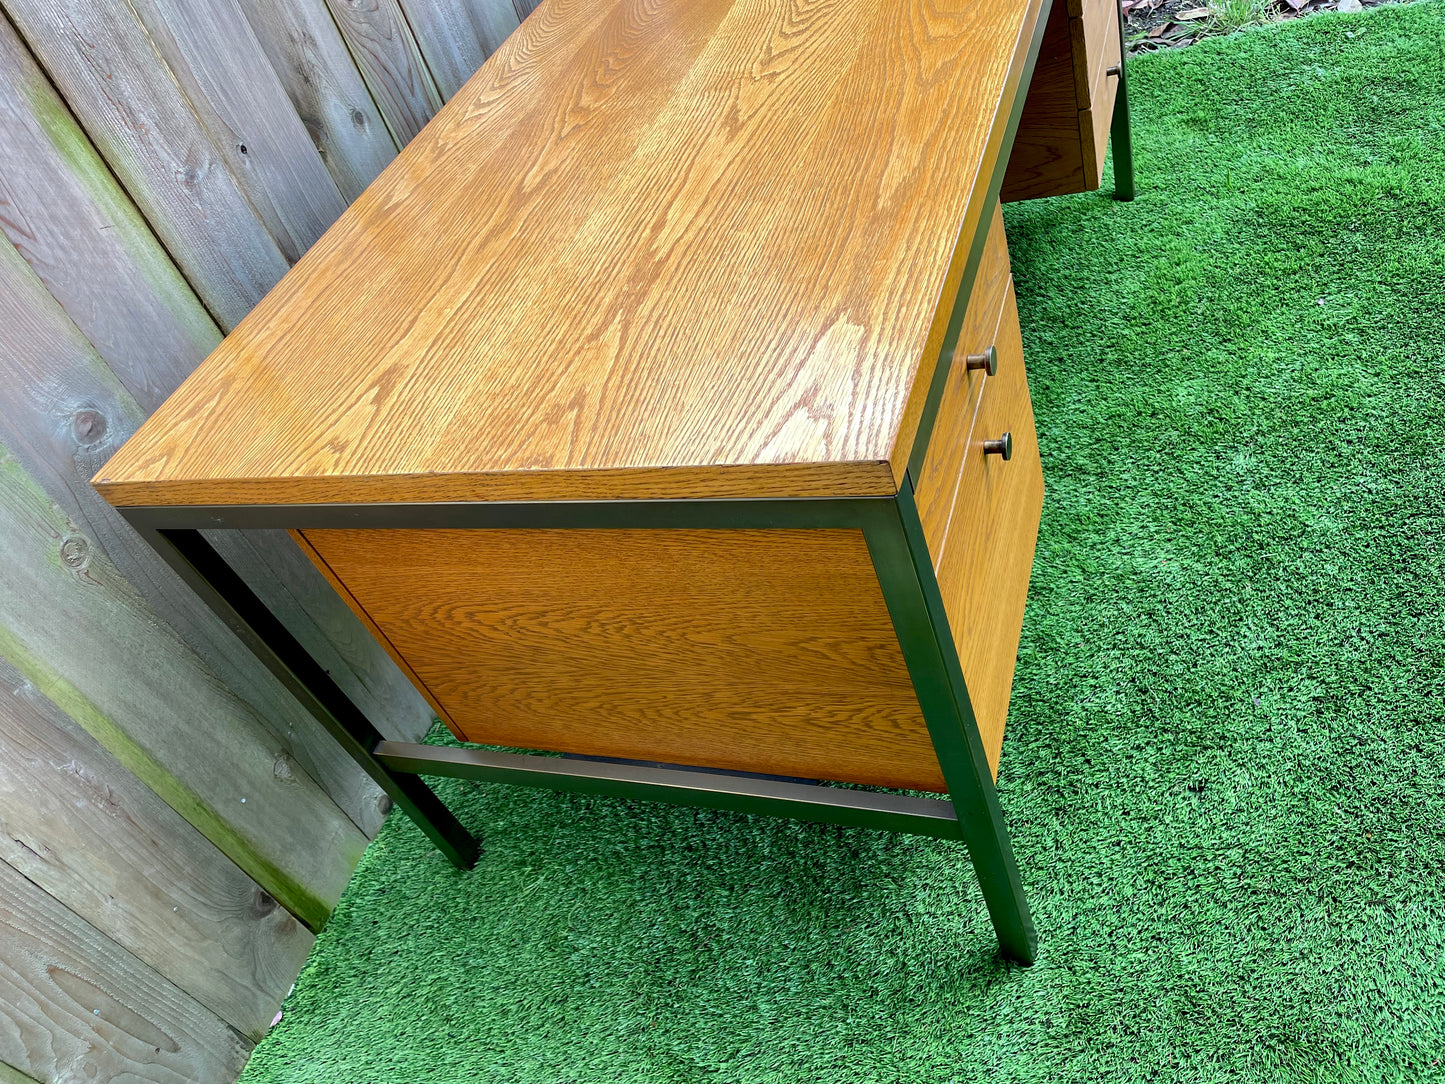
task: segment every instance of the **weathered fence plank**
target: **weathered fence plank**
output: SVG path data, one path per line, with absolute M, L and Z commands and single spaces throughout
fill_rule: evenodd
M 159 404 L 221 339 L 217 327 L 122 191 L 7 21 L 0 17 L 0 173 L 0 226 L 56 299 L 74 317 L 137 400 L 150 409 Z
M 149 608 L 91 538 L 52 503 L 9 453 L 0 446 L 0 552 L 7 554 L 7 573 L 0 585 L 0 651 L 20 673 L 302 921 L 316 930 L 324 924 L 364 847 L 367 839 L 305 772 L 282 759 L 284 748 L 248 706 L 231 693 Z
M 444 99 L 450 99 L 491 54 L 519 24 L 519 17 L 510 0 L 400 0 L 407 18 L 439 92 Z
M 148 602 L 206 662 L 210 669 L 254 706 L 276 736 L 275 741 L 333 796 L 363 830 L 372 835 L 380 823 L 379 790 L 261 664 L 238 646 L 232 634 L 90 487 L 88 480 L 145 416 L 10 244 L 0 238 L 0 362 L 7 378 L 0 380 L 0 437 L 69 517 L 79 523 Z
M 222 327 L 229 331 L 288 269 L 286 257 L 208 135 L 173 74 L 127 4 L 96 3 L 73 5 L 64 0 L 0 0 L 1 5 L 69 104 L 93 142 Z
M 122 1079 L 167 1084 L 234 1080 L 243 1065 L 252 1045 L 219 1018 L 43 892 L 6 863 L 0 862 L 0 1059 L 39 1080 L 69 1081 Z
M 220 340 L 218 330 L 6 22 L 0 18 L 0 141 L 8 152 L 0 164 L 0 229 L 4 230 L 143 411 L 154 410 Z M 284 532 L 263 532 L 249 542 L 235 535 L 215 540 L 253 586 L 354 698 L 398 737 L 415 740 L 431 725 L 431 710 Z M 347 806 L 368 833 L 379 825 L 375 795 L 341 751 L 317 734 L 315 756 L 332 757 L 363 799 Z M 238 654 L 237 646 L 185 591 L 186 603 L 212 631 L 205 642 L 193 643 L 205 658 L 215 635 L 228 662 Z M 259 666 L 233 674 L 242 689 L 272 689 Z M 261 711 L 288 710 L 303 728 L 309 725 L 288 698 L 257 703 Z M 110 417 L 112 445 L 130 429 L 93 399 L 88 409 Z M 71 377 L 70 385 L 89 384 L 91 393 L 114 398 L 104 378 L 81 381 Z M 71 365 L 93 366 L 89 352 L 75 344 Z M 97 515 L 111 515 L 96 501 Z
M 209 541 L 267 605 L 388 738 L 419 742 L 436 720 L 432 709 L 333 588 L 284 531 L 206 532 Z M 381 811 L 391 807 L 378 790 L 373 791 L 369 779 L 357 779 L 357 787 L 367 799 L 354 818 L 369 836 L 379 830 Z M 339 762 L 334 771 L 350 773 L 355 763 L 337 746 L 324 746 L 330 758 Z M 310 755 L 321 755 L 321 746 Z
M 40 1084 L 35 1078 L 28 1076 L 4 1062 L 0 1062 L 0 1084 Z
M 346 201 L 354 200 L 393 158 L 398 150 L 323 0 L 240 0 L 243 12 Z
M 295 263 L 345 209 L 346 203 L 235 0 L 208 0 L 200 4 L 183 0 L 127 0 L 176 77 L 225 161 L 267 223 L 287 260 Z M 69 0 L 72 9 L 111 4 L 114 0 Z
M 262 1037 L 315 938 L 251 879 L 126 769 L 4 660 L 0 658 L 0 829 L 0 859 L 254 1041 Z
M 441 106 L 442 100 L 397 0 L 325 0 L 398 147 L 410 141 Z

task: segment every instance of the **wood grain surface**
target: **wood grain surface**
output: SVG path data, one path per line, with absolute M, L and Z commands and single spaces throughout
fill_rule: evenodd
M 221 340 L 221 332 L 86 137 L 9 23 L 0 17 L 0 193 L 0 228 L 137 400 L 151 408 L 160 404 Z
M 457 93 L 491 53 L 495 51 L 519 25 L 519 16 L 510 0 L 400 0 L 407 20 L 439 92 L 445 101 Z
M 0 138 L 7 152 L 0 159 L 0 225 L 34 275 L 9 254 L 0 254 L 0 311 L 23 308 L 0 328 L 0 371 L 8 378 L 0 392 L 0 438 L 18 450 L 31 448 L 52 493 L 76 519 L 86 519 L 118 564 L 127 570 L 219 676 L 239 691 L 299 749 L 296 757 L 321 780 L 369 835 L 380 826 L 379 791 L 261 666 L 236 649 L 234 639 L 180 581 L 161 570 L 154 556 L 87 486 L 84 480 L 182 381 L 222 338 L 219 330 L 6 21 L 0 18 Z M 283 533 L 227 533 L 214 543 L 367 712 L 413 737 L 429 728 L 432 714 Z M 61 313 L 34 280 L 37 276 L 65 312 Z
M 324 0 L 239 0 L 242 10 L 311 139 L 315 143 L 344 200 L 352 202 L 395 156 L 398 149 Z
M 177 633 L 184 648 L 199 655 L 211 681 L 221 679 L 255 714 L 236 724 L 243 729 L 258 719 L 269 729 L 277 748 L 292 756 L 310 777 L 319 781 L 361 828 L 373 833 L 380 825 L 377 787 L 259 661 L 238 647 L 234 635 L 84 480 L 143 422 L 145 415 L 9 242 L 0 238 L 0 439 L 95 550 L 114 566 L 123 596 L 134 596 L 150 622 L 158 618 Z M 263 595 L 282 604 L 278 612 L 302 618 L 297 634 L 307 636 L 312 621 L 277 584 L 274 572 L 259 577 Z M 345 664 L 337 669 L 338 681 L 366 701 L 367 691 Z M 42 592 L 22 601 L 41 615 L 56 601 Z M 337 651 L 312 637 L 308 641 L 330 663 Z M 317 610 L 317 619 L 334 620 L 335 600 Z M 208 746 L 197 735 L 192 753 L 203 756 Z M 234 539 L 227 556 L 247 547 Z M 376 652 L 358 653 L 374 665 Z M 112 652 L 124 653 L 122 642 L 111 645 Z M 372 707 L 390 706 L 374 699 Z
M 993 772 L 997 772 L 1043 499 L 1043 479 L 1024 363 L 1015 295 L 1010 281 L 996 335 L 999 358 L 998 375 L 987 379 L 963 463 L 945 547 L 936 573 L 977 722 Z M 1011 461 L 982 453 L 982 441 L 999 437 L 1010 431 L 1015 449 Z
M 236 0 L 209 0 L 201 5 L 187 0 L 126 0 L 206 129 L 218 154 L 224 159 L 289 261 L 296 261 L 342 213 L 346 204 Z M 74 0 L 78 7 L 95 0 Z
M 0 1061 L 0 1084 L 42 1084 L 37 1079 L 16 1069 L 5 1062 Z
M 109 1081 L 154 1084 L 230 1081 L 238 1077 L 252 1044 L 192 998 L 46 894 L 5 862 L 0 861 L 0 1060 L 43 1082 Z
M 289 264 L 261 214 L 256 210 L 150 37 L 128 5 L 88 0 L 79 4 L 50 0 L 2 0 L 4 8 L 78 118 L 89 137 L 224 330 L 234 325 L 286 272 Z
M 1080 136 L 1083 149 L 1084 168 L 1089 188 L 1096 188 L 1101 184 L 1106 152 L 1112 121 L 1113 105 L 1119 78 L 1106 74 L 1109 67 L 1120 63 L 1120 44 L 1117 7 L 1111 3 L 1106 9 L 1101 39 L 1098 43 L 1096 52 L 1090 53 L 1090 62 L 1093 66 L 1091 95 L 1088 106 L 1080 111 Z
M 115 503 L 490 499 L 498 496 L 731 495 L 748 472 L 769 478 L 756 491 L 802 495 L 896 490 L 900 437 L 915 420 L 948 316 L 963 257 L 982 214 L 988 166 L 1002 149 L 1002 119 L 1021 79 L 1040 0 L 904 0 L 884 5 L 859 0 L 552 0 L 538 9 L 96 480 Z
M 942 555 L 961 468 L 985 379 L 983 370 L 967 370 L 965 358 L 970 354 L 983 353 L 993 343 L 1011 271 L 1001 210 L 996 208 L 968 303 L 945 388 L 935 420 L 928 451 L 915 488 L 915 498 L 933 566 L 937 568 Z
M 1102 57 L 1108 46 L 1111 28 L 1117 54 L 1117 0 L 1085 0 L 1081 17 L 1070 19 L 1070 24 L 1076 93 L 1080 110 L 1089 108 L 1098 73 L 1105 65 Z
M 398 0 L 325 0 L 361 74 L 398 147 L 403 147 L 416 136 L 442 105 L 442 100 Z
M 305 532 L 308 541 L 421 681 L 458 736 L 476 742 L 941 791 L 942 778 L 861 533 L 847 530 L 331 530 Z
M 225 686 L 116 569 L 92 533 L 58 509 L 0 443 L 0 551 L 6 555 L 5 575 L 0 578 L 0 652 L 29 680 L 286 907 L 314 929 L 324 924 L 363 850 L 367 839 L 306 771 L 297 752 L 252 707 Z
M 9 664 L 0 658 L 0 821 L 0 859 L 254 1041 L 264 1034 L 315 938 L 261 888 Z

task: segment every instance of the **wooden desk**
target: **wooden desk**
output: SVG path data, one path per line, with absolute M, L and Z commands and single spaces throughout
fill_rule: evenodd
M 547 0 L 94 480 L 455 862 L 470 864 L 477 845 L 414 773 L 446 774 L 637 796 L 965 839 L 1005 953 L 1031 962 L 1036 939 L 993 788 L 1043 491 L 998 193 L 1046 24 L 1049 0 Z M 595 759 L 441 749 L 387 742 L 214 553 L 201 529 L 286 527 L 461 739 Z M 952 801 L 816 785 L 827 780 L 949 793 Z

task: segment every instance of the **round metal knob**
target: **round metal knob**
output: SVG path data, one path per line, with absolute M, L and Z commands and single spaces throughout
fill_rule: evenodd
M 1122 70 L 1121 65 L 1114 65 L 1106 68 L 1106 77 L 1120 77 Z
M 998 364 L 996 346 L 990 345 L 985 352 L 978 354 L 972 354 L 966 355 L 965 363 L 968 370 L 984 370 L 988 376 L 996 375 Z
M 1009 461 L 1013 453 L 1013 445 L 1011 432 L 1005 432 L 999 439 L 985 440 L 983 444 L 984 455 L 999 454 L 1004 461 Z

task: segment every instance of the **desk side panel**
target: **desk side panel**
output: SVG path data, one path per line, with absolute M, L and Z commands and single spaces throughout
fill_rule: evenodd
M 460 737 L 473 742 L 938 791 L 945 786 L 861 532 L 854 530 L 401 530 L 306 530 L 307 546 Z

